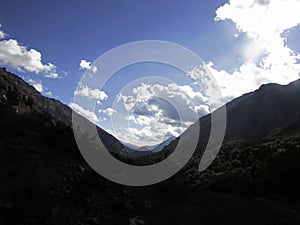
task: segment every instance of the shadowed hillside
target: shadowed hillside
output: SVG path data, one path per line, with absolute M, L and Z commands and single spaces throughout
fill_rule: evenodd
M 299 82 L 292 83 L 295 87 L 275 85 L 266 85 L 256 92 L 245 95 L 227 104 L 228 116 L 227 139 L 222 147 L 218 156 L 211 166 L 203 172 L 198 172 L 198 165 L 205 142 L 200 141 L 195 154 L 188 164 L 175 176 L 159 184 L 145 187 L 129 187 L 113 183 L 103 178 L 92 170 L 85 162 L 77 149 L 72 130 L 69 124 L 71 120 L 71 110 L 61 103 L 44 97 L 18 77 L 1 68 L 0 73 L 0 187 L 0 223 L 5 225 L 26 224 L 68 224 L 89 225 L 102 224 L 131 225 L 154 224 L 158 225 L 169 224 L 181 225 L 190 224 L 216 225 L 265 224 L 296 225 L 300 223 L 299 163 L 300 157 L 299 111 L 296 101 L 299 96 Z M 116 139 L 99 128 L 99 133 L 103 141 L 114 151 L 122 146 Z M 201 124 L 205 123 L 209 126 L 209 116 L 200 119 Z M 161 160 L 162 156 L 157 153 L 155 160 Z M 143 159 L 131 159 L 137 164 Z M 143 160 L 152 161 L 152 157 L 145 157 Z M 173 143 L 165 151 L 170 151 Z M 246 122 L 253 118 L 253 122 Z

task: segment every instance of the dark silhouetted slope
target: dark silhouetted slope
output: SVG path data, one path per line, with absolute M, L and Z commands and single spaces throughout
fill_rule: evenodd
M 300 96 L 300 79 L 287 85 L 271 84 L 262 85 L 259 89 L 253 92 L 245 94 L 241 97 L 237 98 L 226 104 L 227 116 L 227 124 L 225 137 L 228 139 L 236 138 L 259 137 L 289 132 L 293 132 L 300 129 L 300 106 L 299 102 Z M 207 138 L 210 133 L 210 114 L 200 119 L 201 130 L 201 134 L 200 138 Z
M 86 164 L 78 150 L 71 127 L 67 124 L 72 120 L 68 116 L 71 112 L 69 108 L 58 101 L 45 98 L 18 77 L 2 69 L 0 75 L 0 224 L 10 225 L 23 224 L 29 225 L 46 224 L 95 225 L 100 224 L 115 225 L 150 224 L 163 225 L 167 224 L 182 225 L 206 224 L 215 225 L 223 224 L 228 225 L 263 225 L 267 224 L 288 225 L 298 225 L 300 216 L 299 178 L 300 140 L 297 130 L 298 118 L 290 113 L 290 120 L 282 119 L 287 122 L 285 127 L 282 122 L 266 131 L 256 133 L 268 135 L 263 137 L 239 138 L 227 140 L 213 164 L 206 170 L 200 173 L 197 169 L 200 154 L 195 154 L 188 164 L 175 176 L 159 184 L 143 187 L 130 187 L 112 183 L 96 173 Z M 123 146 L 115 138 L 99 128 L 99 133 L 104 143 L 114 152 Z M 160 160 L 171 152 L 168 145 L 167 149 L 157 154 L 155 160 Z M 239 112 L 239 105 L 244 102 L 232 106 L 232 112 Z M 197 149 L 201 150 L 202 144 Z
M 42 113 L 48 113 L 52 115 L 56 119 L 61 121 L 67 125 L 71 126 L 71 114 L 72 112 L 70 108 L 59 101 L 54 99 L 44 97 L 32 86 L 27 83 L 19 77 L 9 72 L 7 72 L 5 68 L 0 68 L 0 101 L 5 102 L 6 100 L 8 104 L 12 106 L 21 114 L 34 111 Z
M 72 109 L 66 105 L 57 100 L 43 96 L 32 86 L 27 83 L 22 79 L 16 75 L 9 72 L 7 72 L 5 68 L 0 68 L 0 103 L 9 107 L 14 110 L 17 114 L 26 116 L 32 114 L 48 115 L 49 123 L 57 121 L 62 123 L 71 128 L 72 126 Z M 118 154 L 119 153 L 125 156 L 127 152 L 124 150 L 124 146 L 113 136 L 97 126 L 98 133 L 101 139 L 105 145 L 110 151 Z M 87 120 L 86 119 L 82 117 L 83 120 Z

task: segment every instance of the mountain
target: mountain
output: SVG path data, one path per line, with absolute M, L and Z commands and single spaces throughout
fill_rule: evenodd
M 157 145 L 151 146 L 145 146 L 139 147 L 128 143 L 124 143 L 126 150 L 134 157 L 138 157 L 147 156 L 161 151 L 164 147 L 168 146 L 171 142 L 172 141 L 176 139 L 177 138 L 173 136 L 171 137 L 170 137 L 161 143 Z
M 296 212 L 299 212 L 300 183 L 298 182 L 300 167 L 300 106 L 299 102 L 300 96 L 300 79 L 286 85 L 272 84 L 262 85 L 258 90 L 243 95 L 226 104 L 227 118 L 227 123 L 224 142 L 218 154 L 210 166 L 204 172 L 195 174 L 195 170 L 199 165 L 211 131 L 211 114 L 205 116 L 200 119 L 200 133 L 197 147 L 195 153 L 190 161 L 180 173 L 185 182 L 192 183 L 198 187 L 200 186 L 207 190 L 212 190 L 217 192 L 246 195 L 250 193 L 256 195 L 258 194 L 272 196 L 271 199 L 281 202 L 282 199 L 291 198 L 297 199 L 295 204 Z M 187 137 L 192 136 L 195 128 L 195 124 L 188 128 L 182 136 Z M 172 152 L 177 143 L 174 141 L 161 152 Z M 286 202 L 295 202 L 290 199 Z M 219 109 L 212 113 L 218 113 Z
M 233 100 L 210 114 L 204 116 L 199 119 L 200 131 L 198 142 L 195 152 L 198 158 L 201 157 L 208 142 L 211 130 L 211 122 L 212 114 L 218 114 L 225 106 L 226 114 L 226 128 L 223 145 L 228 141 L 246 139 L 259 139 L 267 137 L 278 137 L 291 134 L 298 134 L 300 131 L 300 106 L 299 102 L 300 96 L 300 79 L 285 85 L 281 85 L 272 83 L 263 85 L 258 89 L 252 92 L 243 95 Z M 173 152 L 177 145 L 179 138 L 184 138 L 189 140 L 189 137 L 193 137 L 197 129 L 198 124 L 196 122 L 186 130 L 183 134 L 168 145 L 159 153 L 154 156 L 157 158 L 164 158 Z M 146 159 L 144 164 L 150 164 Z M 151 159 L 151 160 L 156 162 L 157 160 Z
M 204 145 L 200 140 L 195 153 L 187 165 L 174 176 L 161 183 L 144 187 L 133 187 L 116 184 L 107 180 L 98 174 L 85 162 L 78 149 L 72 130 L 64 116 L 65 112 L 71 109 L 56 101 L 43 97 L 30 86 L 14 75 L 2 69 L 0 76 L 0 223 L 7 225 L 23 224 L 30 225 L 45 224 L 96 225 L 100 224 L 115 225 L 123 224 L 128 225 L 157 224 L 195 225 L 201 224 L 248 225 L 257 224 L 300 225 L 300 187 L 299 183 L 300 159 L 300 138 L 296 106 L 283 103 L 285 108 L 292 111 L 279 114 L 282 118 L 273 117 L 281 123 L 269 119 L 268 129 L 261 129 L 255 133 L 255 126 L 239 128 L 228 124 L 227 137 L 217 157 L 206 171 L 198 172 L 198 165 Z M 175 139 L 161 151 L 148 156 L 130 159 L 131 164 L 159 161 L 168 156 L 178 139 Z M 259 90 L 241 97 L 238 103 L 233 100 L 228 110 L 228 114 L 239 112 L 247 105 L 248 96 L 261 96 L 261 90 L 269 85 Z M 105 144 L 109 146 L 112 153 L 119 152 L 123 145 L 113 137 L 99 128 L 98 132 Z M 201 130 L 208 133 L 209 121 L 208 116 L 201 119 L 201 123 L 206 123 Z M 277 101 L 273 95 L 281 86 L 271 88 L 269 100 L 273 102 Z M 297 99 L 297 93 L 287 95 L 284 87 L 283 96 L 291 96 Z M 254 107 L 259 97 L 255 97 L 250 105 Z M 43 107 L 36 99 L 43 102 L 51 108 Z M 270 113 L 278 111 L 265 108 Z M 55 117 L 60 109 L 62 114 Z M 240 122 L 247 123 L 240 117 Z M 243 135 L 238 136 L 238 129 Z M 244 137 L 251 130 L 252 134 Z M 278 99 L 282 95 L 274 95 Z M 186 132 L 192 132 L 192 127 Z M 231 118 L 228 123 L 234 122 Z
M 163 142 L 158 145 L 154 146 L 156 147 L 151 148 L 151 151 L 154 152 L 158 152 L 162 150 L 165 146 L 169 145 L 172 141 L 176 139 L 176 137 L 172 136 L 170 137 Z
M 39 112 L 48 113 L 58 120 L 71 127 L 72 122 L 71 117 L 72 112 L 70 108 L 59 101 L 51 98 L 47 98 L 43 96 L 32 86 L 27 83 L 22 79 L 18 76 L 9 72 L 4 68 L 0 68 L 0 101 L 4 102 L 7 101 L 7 104 L 13 106 L 16 111 L 21 114 L 28 113 L 34 111 Z
M 227 118 L 227 124 L 225 136 L 226 139 L 239 138 L 261 137 L 275 134 L 279 134 L 287 132 L 292 132 L 300 129 L 300 106 L 299 102 L 300 94 L 300 80 L 297 80 L 287 85 L 269 84 L 262 85 L 259 89 L 253 92 L 245 94 L 238 98 L 237 98 L 226 104 Z M 211 114 L 200 118 L 201 134 L 200 138 L 204 139 L 210 136 Z
M 0 104 L 8 105 L 8 106 L 13 108 L 17 114 L 24 115 L 32 114 L 32 113 L 44 115 L 49 115 L 53 123 L 60 122 L 71 128 L 72 126 L 72 109 L 66 105 L 57 100 L 43 96 L 32 86 L 27 83 L 22 79 L 16 75 L 9 72 L 4 68 L 0 68 Z M 108 150 L 119 155 L 120 156 L 129 157 L 129 155 L 126 151 L 124 145 L 120 142 L 113 136 L 102 129 L 97 127 L 98 134 L 105 146 Z M 90 123 L 85 118 L 78 115 L 85 123 Z

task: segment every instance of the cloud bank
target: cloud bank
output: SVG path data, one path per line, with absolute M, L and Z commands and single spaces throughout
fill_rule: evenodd
M 274 82 L 275 83 L 286 84 L 299 78 L 300 66 L 299 61 L 300 55 L 287 46 L 285 35 L 286 31 L 296 26 L 300 23 L 300 1 L 296 0 L 257 0 L 253 1 L 245 0 L 232 0 L 217 9 L 215 21 L 228 20 L 233 22 L 238 32 L 246 34 L 248 38 L 248 43 L 242 49 L 244 56 L 244 63 L 232 73 L 222 70 L 215 69 L 212 61 L 207 65 L 217 80 L 222 90 L 222 93 L 226 100 L 229 100 L 256 89 L 262 84 Z
M 150 145 L 156 145 L 173 136 L 178 136 L 199 118 L 199 117 L 209 113 L 208 99 L 200 92 L 194 90 L 190 85 L 180 85 L 173 83 L 166 85 L 141 83 L 140 85 L 132 89 L 131 95 L 119 94 L 116 99 L 116 105 L 112 119 L 116 118 L 114 130 L 111 132 L 115 135 L 122 141 L 131 143 L 140 146 L 147 144 Z M 123 121 L 128 121 L 128 124 L 121 122 Z

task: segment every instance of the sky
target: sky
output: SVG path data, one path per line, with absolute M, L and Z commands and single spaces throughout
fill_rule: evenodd
M 198 85 L 204 76 L 199 65 L 184 71 L 162 63 L 147 62 L 137 63 L 123 68 L 115 73 L 102 87 L 82 82 L 82 78 L 89 74 L 101 78 L 105 65 L 96 65 L 100 56 L 122 45 L 133 42 L 147 40 L 157 40 L 174 43 L 189 49 L 199 56 L 216 81 L 225 103 L 245 93 L 256 90 L 260 85 L 271 82 L 285 84 L 299 78 L 300 66 L 300 27 L 300 0 L 188 0 L 184 1 L 174 0 L 159 1 L 133 0 L 119 1 L 115 0 L 65 1 L 40 1 L 0 0 L 0 66 L 19 75 L 32 85 L 45 96 L 58 99 L 117 137 L 122 141 L 139 146 L 157 144 L 173 136 L 178 136 L 198 118 L 215 109 L 209 104 L 210 97 L 205 86 Z

